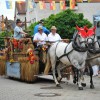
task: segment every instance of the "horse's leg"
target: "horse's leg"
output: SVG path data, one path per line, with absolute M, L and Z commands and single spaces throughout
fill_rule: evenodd
M 78 86 L 79 75 L 79 71 L 80 70 L 76 69 L 76 80 Z
M 93 76 L 92 78 L 93 74 L 93 70 L 91 66 L 89 66 L 90 74 L 90 88 L 93 89 L 94 89 L 93 78 L 92 80 Z
M 77 79 L 78 79 L 79 76 L 79 81 L 77 80 L 78 82 L 78 86 L 79 90 L 83 90 L 83 86 L 81 84 L 81 72 L 79 70 L 79 73 L 77 77 Z M 79 65 L 78 61 L 74 60 L 72 60 L 72 63 L 75 68 L 80 69 L 80 65 Z M 81 67 L 84 67 L 82 66 L 86 63 L 84 62 Z
M 60 82 L 62 78 L 60 68 L 62 65 L 60 62 L 58 66 L 57 65 L 57 69 L 58 77 L 57 78 L 58 82 Z
M 76 67 L 72 66 L 72 71 L 73 83 L 76 84 L 77 80 L 75 79 L 77 79 L 76 75 L 75 68 Z
M 60 86 L 60 85 L 57 79 L 56 75 L 56 71 L 55 66 L 56 64 L 51 62 L 52 66 L 52 69 L 54 80 L 56 84 L 56 86 Z
M 82 69 L 81 72 L 81 81 L 82 79 L 81 85 L 84 87 L 86 87 L 86 83 L 84 77 L 83 78 L 84 69 Z

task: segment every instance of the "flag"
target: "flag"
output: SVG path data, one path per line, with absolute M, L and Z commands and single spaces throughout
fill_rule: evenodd
M 33 5 L 32 0 L 28 0 L 28 8 L 31 9 L 33 8 Z
M 88 0 L 88 2 L 91 2 L 93 0 Z
M 8 9 L 12 9 L 12 1 L 8 1 L 10 0 L 6 1 L 6 8 Z
M 76 4 L 75 0 L 70 0 L 70 9 L 74 9 L 75 7 L 75 2 Z
M 56 6 L 55 1 L 50 1 L 50 10 L 55 10 L 56 8 Z
M 61 0 L 60 3 L 60 8 L 61 10 L 65 10 L 66 8 L 65 4 L 65 0 Z
M 40 9 L 45 9 L 46 7 L 45 1 L 39 1 L 39 5 Z
M 75 0 L 78 2 L 83 2 L 83 0 Z
M 33 9 L 34 8 L 36 8 L 36 4 L 34 0 L 32 0 Z

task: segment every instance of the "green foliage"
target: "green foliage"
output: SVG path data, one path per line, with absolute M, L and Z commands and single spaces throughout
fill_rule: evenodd
M 57 31 L 60 35 L 62 38 L 70 38 L 68 39 L 72 38 L 73 35 L 76 29 L 76 25 L 79 25 L 77 26 L 82 27 L 86 25 L 89 27 L 93 26 L 92 25 L 87 19 L 84 19 L 84 17 L 82 13 L 78 14 L 74 13 L 75 12 L 69 9 L 64 11 L 63 11 L 55 15 L 51 14 L 53 15 L 51 15 L 46 19 L 44 19 L 44 26 L 46 26 L 49 30 L 51 27 L 52 26 L 56 26 L 57 27 Z M 33 24 L 28 28 L 33 32 L 34 26 L 38 23 L 35 23 Z M 32 32 L 31 35 L 33 34 Z
M 2 32 L 0 32 L 0 47 L 1 49 L 3 45 L 4 47 L 4 41 L 3 37 L 11 37 L 12 33 L 13 32 L 4 31 Z
M 32 24 L 28 27 L 29 28 L 27 29 L 32 31 L 28 34 L 30 35 L 33 35 L 33 31 L 34 27 L 39 23 L 37 22 L 36 22 Z

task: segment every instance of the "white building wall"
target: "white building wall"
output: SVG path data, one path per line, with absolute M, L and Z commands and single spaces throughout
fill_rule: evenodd
M 61 10 L 60 11 L 60 7 L 59 3 L 56 3 L 56 10 L 50 10 L 50 3 L 46 3 L 46 9 L 41 10 L 39 7 L 39 3 L 37 3 L 36 6 L 36 8 L 30 10 L 27 6 L 27 11 L 26 15 L 27 21 L 31 21 L 31 23 L 35 21 L 34 20 L 38 21 L 44 18 L 46 18 L 50 16 L 52 14 L 56 14 L 60 12 Z M 93 15 L 98 14 L 96 13 L 100 12 L 100 3 L 78 3 L 78 9 L 74 11 L 77 13 L 83 13 L 84 17 L 85 18 L 89 20 L 89 21 L 93 23 Z M 29 23 L 28 25 L 30 25 Z
M 78 10 L 74 11 L 77 13 L 83 13 L 84 14 L 84 18 L 88 19 L 89 21 L 93 23 L 93 15 L 98 14 L 96 13 L 100 12 L 100 3 L 78 3 Z
M 46 3 L 46 9 L 41 10 L 39 7 L 39 3 L 37 3 L 36 6 L 36 8 L 32 9 L 27 8 L 27 13 L 26 14 L 27 18 L 26 16 L 27 20 L 28 21 L 32 20 L 30 21 L 33 22 L 35 18 L 36 21 L 42 20 L 41 19 L 49 17 L 51 14 L 56 14 L 60 12 L 61 10 L 60 11 L 60 7 L 59 3 L 56 3 L 56 10 L 50 10 L 50 3 Z

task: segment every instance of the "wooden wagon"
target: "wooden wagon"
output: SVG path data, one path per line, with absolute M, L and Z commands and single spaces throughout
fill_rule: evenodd
M 45 62 L 44 64 L 43 60 L 39 60 L 43 58 L 42 53 L 46 54 L 46 52 L 44 48 L 43 48 L 40 53 L 40 57 L 39 59 L 37 51 L 35 51 L 34 46 L 32 42 L 32 39 L 30 38 L 21 39 L 20 41 L 16 40 L 12 38 L 4 38 L 4 43 L 5 43 L 4 47 L 5 47 L 0 53 L 1 54 L 0 57 L 0 75 L 4 75 L 18 79 L 23 80 L 21 81 L 31 82 L 36 81 L 37 77 L 38 74 L 42 74 L 44 72 L 45 68 Z

